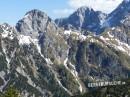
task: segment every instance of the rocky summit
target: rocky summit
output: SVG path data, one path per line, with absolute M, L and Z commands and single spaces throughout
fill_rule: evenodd
M 1 95 L 11 86 L 15 87 L 19 92 L 22 97 L 68 97 L 80 95 L 84 94 L 89 95 L 91 91 L 96 90 L 88 87 L 88 83 L 99 82 L 112 81 L 116 81 L 125 80 L 130 78 L 130 30 L 129 21 L 130 13 L 129 15 L 130 4 L 129 0 L 125 0 L 111 13 L 107 15 L 99 11 L 95 11 L 91 8 L 85 7 L 80 8 L 67 18 L 61 19 L 57 19 L 54 21 L 45 13 L 39 10 L 35 9 L 30 11 L 26 13 L 24 17 L 13 27 L 6 23 L 0 25 L 0 93 Z M 112 96 L 111 91 L 112 88 L 108 88 L 103 87 L 98 90 L 100 91 L 105 91 L 100 96 L 92 96 L 93 92 L 90 97 L 103 97 L 102 95 L 114 97 L 125 97 L 127 96 L 125 91 L 121 94 L 123 96 Z M 123 90 L 129 90 L 129 86 L 126 89 L 122 88 Z
M 96 32 L 100 32 L 101 30 L 100 28 L 105 19 L 107 15 L 108 14 L 103 13 L 99 11 L 95 11 L 91 8 L 87 7 L 82 7 L 78 9 L 76 10 L 78 11 L 76 11 L 67 18 L 56 19 L 55 21 L 58 26 L 60 27 L 64 27 L 66 29 L 73 29 L 83 31 L 81 30 L 85 31 L 87 29 L 89 31 Z

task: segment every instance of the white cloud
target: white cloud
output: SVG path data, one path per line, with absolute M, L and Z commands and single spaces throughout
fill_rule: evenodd
M 63 17 L 65 17 L 72 13 L 73 13 L 74 9 L 68 8 L 64 9 L 57 9 L 53 10 L 53 13 L 58 16 Z
M 104 12 L 109 13 L 117 7 L 123 0 L 69 0 L 68 3 L 71 8 L 76 9 L 82 6 L 86 6 L 91 7 L 95 10 L 99 10 Z
M 70 15 L 72 13 L 78 8 L 84 6 L 90 7 L 97 11 L 101 11 L 107 13 L 109 13 L 115 9 L 123 0 L 66 0 L 68 5 L 67 6 L 69 7 L 62 9 L 55 9 L 53 10 L 53 14 L 54 14 L 56 18 L 62 17 L 66 17 Z

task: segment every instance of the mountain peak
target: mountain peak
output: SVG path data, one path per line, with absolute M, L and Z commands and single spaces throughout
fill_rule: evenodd
M 11 30 L 15 29 L 10 25 L 8 23 L 4 23 L 0 25 L 2 28 L 3 29 L 7 31 L 10 31 L 11 33 Z
M 11 27 L 8 23 L 4 22 L 6 23 L 1 24 L 1 26 L 6 27 Z
M 34 9 L 29 11 L 24 15 L 26 16 L 30 15 L 33 16 L 46 17 L 48 17 L 46 13 L 42 11 L 37 9 Z
M 100 32 L 98 28 L 99 28 L 102 23 L 105 19 L 107 15 L 103 13 L 98 11 L 94 11 L 93 9 L 89 7 L 84 6 L 79 8 L 78 7 L 77 11 L 76 11 L 67 18 L 63 19 L 57 19 L 55 20 L 56 24 L 60 27 L 64 27 L 66 29 L 70 29 L 70 28 L 78 30 L 82 31 L 80 30 L 86 30 L 94 32 Z
M 56 29 L 56 26 L 52 19 L 50 17 L 49 18 L 47 14 L 39 10 L 35 9 L 34 9 L 30 11 L 25 14 L 24 18 L 21 19 L 21 21 L 20 19 L 16 25 L 16 27 L 17 31 L 21 33 L 21 34 L 28 35 L 34 37 L 38 37 L 38 33 L 41 32 L 46 32 L 47 27 L 50 23 L 54 29 L 55 27 Z
M 89 11 L 95 11 L 90 7 L 84 6 L 79 8 L 76 10 L 82 12 Z

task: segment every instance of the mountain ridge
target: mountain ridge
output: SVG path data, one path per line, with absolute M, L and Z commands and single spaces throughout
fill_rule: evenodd
M 96 82 L 121 80 L 126 79 L 130 77 L 130 49 L 129 26 L 126 25 L 127 29 L 123 26 L 119 26 L 107 28 L 101 33 L 97 35 L 93 32 L 88 31 L 86 28 L 84 32 L 80 31 L 85 29 L 75 29 L 77 30 L 71 29 L 63 29 L 57 26 L 53 20 L 43 12 L 39 10 L 35 9 L 26 13 L 24 17 L 17 23 L 15 27 L 11 27 L 10 25 L 6 24 L 0 25 L 0 86 L 0 91 L 4 93 L 8 87 L 13 85 L 20 93 L 24 97 L 68 97 L 86 93 L 89 91 L 88 84 L 90 82 Z M 74 18 L 76 13 L 78 18 L 83 16 L 83 21 L 85 18 L 85 16 L 88 16 L 88 20 L 91 16 L 96 18 L 98 20 L 93 20 L 88 23 L 88 27 L 96 21 L 98 26 L 104 23 L 100 21 L 104 15 L 104 13 L 102 17 L 102 13 L 97 11 L 96 13 L 90 8 L 83 7 L 74 13 Z M 81 28 L 82 24 L 82 21 L 80 22 L 78 21 Z M 97 26 L 91 27 L 96 29 Z
M 106 20 L 107 21 L 105 22 L 109 24 L 104 24 L 111 27 L 113 26 L 117 26 L 122 24 L 124 22 L 122 21 L 128 18 L 127 16 L 129 16 L 130 10 L 130 1 L 128 0 L 124 0 L 116 9 L 109 14 Z M 121 14 L 121 15 L 120 16 L 120 14 Z
M 76 11 L 67 18 L 61 19 L 56 19 L 55 21 L 58 26 L 59 24 L 59 27 L 64 27 L 65 29 L 69 29 L 69 26 L 77 30 L 81 31 L 82 29 L 84 30 L 88 30 L 94 32 L 101 32 L 99 31 L 98 31 L 101 25 L 104 21 L 107 15 L 106 14 L 101 12 L 102 11 L 95 11 L 91 8 L 85 7 L 80 7 L 82 8 L 78 8 L 77 11 Z

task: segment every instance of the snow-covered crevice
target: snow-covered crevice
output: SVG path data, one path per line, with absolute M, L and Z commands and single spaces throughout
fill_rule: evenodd
M 83 88 L 79 80 L 78 73 L 76 70 L 75 66 L 70 63 L 69 65 L 73 68 L 72 69 L 68 68 L 67 64 L 68 60 L 68 59 L 67 57 L 64 61 L 64 65 L 67 70 L 71 73 L 79 85 L 79 89 L 81 93 L 83 92 Z
M 122 42 L 118 39 L 116 39 L 112 34 L 111 36 L 110 32 L 107 32 L 108 36 L 107 38 L 103 36 L 100 36 L 100 39 L 105 42 L 105 44 L 115 48 L 115 49 L 123 52 L 129 55 L 130 57 L 130 46 L 126 43 Z
M 45 91 L 47 90 L 43 91 L 45 90 L 43 89 L 38 86 L 36 88 L 41 94 L 46 95 Z M 35 96 L 34 95 L 34 97 L 35 97 Z
M 27 81 L 28 84 L 34 87 L 36 87 L 35 83 L 31 80 L 30 76 L 23 70 L 24 66 L 21 64 L 21 67 L 17 67 L 16 70 L 20 74 L 25 77 L 29 80 Z M 21 63 L 21 62 L 20 62 Z
M 37 39 L 35 39 L 34 43 L 36 46 L 39 54 L 44 58 L 44 56 L 41 51 L 41 48 L 39 44 L 39 40 Z
M 57 74 L 58 76 L 57 72 L 54 71 L 51 65 L 53 64 L 49 58 L 45 58 L 46 61 L 48 65 L 47 65 L 51 70 L 54 75 L 54 76 L 60 87 L 62 87 L 68 94 L 72 95 L 72 94 L 68 89 L 63 86 L 60 80 L 59 81 Z
M 54 71 L 51 65 L 53 64 L 51 60 L 49 58 L 45 58 L 46 62 L 47 62 L 47 66 L 50 68 L 54 75 L 57 82 L 58 82 L 59 86 L 63 88 L 68 94 L 72 95 L 72 94 L 68 89 L 63 86 L 60 80 L 59 81 L 57 74 L 58 76 L 57 72 Z
M 10 60 L 7 56 L 8 60 L 8 64 L 11 62 L 12 58 L 16 57 L 15 56 L 15 55 L 17 48 L 15 48 L 13 52 L 11 54 Z
M 54 63 L 49 59 L 51 58 L 45 58 L 45 59 L 47 63 L 48 64 L 52 65 Z
M 4 86 L 3 84 L 0 88 L 1 93 L 2 92 L 4 88 L 5 88 L 9 81 L 8 79 L 8 81 L 4 80 Z
M 65 30 L 67 31 L 64 31 L 64 35 L 68 37 L 73 36 L 74 39 L 77 40 L 85 41 L 87 37 L 87 36 L 84 35 L 79 32 L 69 30 Z
M 62 87 L 68 94 L 72 95 L 72 94 L 68 89 L 63 86 L 61 82 L 58 78 L 57 75 L 58 75 L 57 72 L 56 73 L 50 65 L 49 66 L 49 67 L 53 73 L 55 78 L 61 88 Z
M 5 78 L 3 77 L 7 74 L 3 71 L 0 72 L 0 76 L 3 80 Z
M 45 93 L 43 89 L 42 89 L 34 83 L 30 76 L 23 70 L 25 67 L 22 63 L 20 60 L 20 62 L 21 66 L 16 68 L 16 71 L 23 76 L 27 78 L 27 82 L 30 86 L 34 87 L 40 92 L 44 95 L 45 95 Z M 35 76 L 37 78 L 38 78 L 36 70 L 34 73 L 36 73 Z M 37 69 L 36 66 L 35 69 Z M 33 60 L 32 58 L 31 60 Z M 18 76 L 18 75 L 17 74 L 17 76 Z M 27 92 L 27 94 L 28 94 L 28 93 Z M 28 97 L 28 96 L 27 95 L 27 97 Z
M 2 92 L 5 86 L 6 86 L 9 81 L 10 80 L 6 81 L 5 78 L 6 73 L 3 71 L 1 71 L 0 74 L 0 76 L 4 82 L 4 85 L 0 86 L 0 91 Z
M 76 70 L 75 66 L 71 64 L 73 63 L 69 62 L 69 64 L 71 67 L 71 69 L 69 68 L 67 64 L 68 60 L 68 56 L 64 61 L 64 65 L 67 70 L 71 73 L 79 85 L 79 89 L 81 93 L 83 92 L 83 88 L 79 80 L 78 73 Z M 69 51 L 68 49 L 67 56 L 69 52 Z
M 4 81 L 4 85 L 0 86 L 0 91 L 2 92 L 3 89 L 5 85 L 4 75 L 5 77 L 5 73 L 6 72 L 2 71 L 0 73 L 0 79 L 1 77 L 3 81 L 4 79 Z
M 47 64 L 53 64 L 49 58 L 45 58 L 41 51 L 41 46 L 40 48 L 39 40 L 38 39 L 34 39 L 29 36 L 19 35 L 21 36 L 18 36 L 20 46 L 21 45 L 27 44 L 28 45 L 32 43 L 36 46 L 38 52 L 41 56 L 43 58 L 46 60 Z
M 2 37 L 2 39 L 5 38 L 10 38 L 11 40 L 14 39 L 14 35 L 13 30 L 14 28 L 5 23 L 6 24 L 1 25 L 2 27 L 3 32 L 1 33 Z M 5 44 L 3 40 L 2 41 L 2 48 L 3 52 L 5 55 L 7 63 L 7 68 L 10 69 L 10 62 L 12 57 L 13 57 L 16 50 L 16 49 L 12 52 L 11 57 L 10 59 L 7 54 L 7 49 Z
M 8 56 L 7 55 L 6 48 L 3 41 L 2 42 L 2 48 L 3 52 L 5 55 L 7 63 L 7 68 L 10 69 L 10 60 Z
M 34 60 L 32 55 L 29 56 L 29 57 L 32 63 L 33 64 L 29 65 L 33 72 L 34 77 L 37 78 L 38 78 L 38 71 L 37 73 L 38 67 L 34 64 L 36 64 Z M 29 58 L 28 61 L 29 63 Z
M 58 79 L 57 74 L 53 69 L 51 65 L 53 64 L 49 58 L 45 58 L 44 55 L 41 53 L 41 47 L 40 47 L 38 39 L 32 39 L 30 37 L 27 37 L 26 36 L 24 37 L 23 35 L 21 38 L 19 38 L 20 39 L 19 41 L 21 41 L 19 43 L 23 45 L 23 44 L 30 44 L 30 43 L 34 43 L 35 46 L 36 46 L 36 48 L 37 48 L 38 52 L 41 55 L 42 58 L 44 58 L 46 60 L 47 65 L 51 70 L 53 73 L 57 82 L 58 82 L 59 85 L 68 93 L 71 95 L 73 94 L 61 84 L 60 80 Z M 30 83 L 30 85 L 35 86 L 35 84 L 32 82 L 32 80 L 29 78 L 29 76 L 23 71 L 22 68 L 19 67 L 16 69 L 18 73 L 18 72 L 24 76 L 26 76 L 28 78 L 28 83 Z M 24 40 L 24 38 L 28 38 L 26 39 L 27 40 L 27 42 L 22 42 Z M 42 93 L 42 89 L 39 88 L 38 89 L 40 89 Z M 23 39 L 22 38 L 23 38 Z
M 7 63 L 7 68 L 10 69 L 10 65 L 11 59 L 15 56 L 16 48 L 14 50 L 11 54 L 10 58 L 8 57 L 7 52 L 7 48 L 5 46 L 3 40 L 2 43 L 2 48 L 3 52 L 5 55 Z
M 70 67 L 71 65 L 73 67 L 73 71 L 72 69 L 71 72 L 75 78 L 79 85 L 79 89 L 82 94 L 83 90 L 83 87 L 80 82 L 79 80 L 78 73 L 76 70 L 75 66 L 70 63 Z
M 57 77 L 56 75 L 55 78 L 60 86 L 69 94 L 72 95 L 72 94 L 68 89 L 63 86 L 61 82 Z
M 58 78 L 57 76 L 58 74 L 53 70 L 51 66 L 50 67 L 50 68 L 54 75 L 57 82 L 58 82 L 59 86 L 63 88 L 68 94 L 72 95 L 72 94 L 68 89 L 63 86 L 61 82 Z
M 12 59 L 15 55 L 15 53 L 17 49 L 15 48 L 11 55 L 11 57 Z
M 54 63 L 49 59 L 51 58 L 45 58 L 43 54 L 41 52 L 41 48 L 38 42 L 38 40 L 35 40 L 35 44 L 39 53 L 42 57 L 43 58 L 46 60 L 47 65 L 51 70 L 53 73 L 55 77 L 55 78 L 60 86 L 68 93 L 71 95 L 73 94 L 68 90 L 68 89 L 63 86 L 57 76 L 57 74 L 53 69 L 51 65 Z
M 51 65 L 53 64 L 51 60 L 49 58 L 45 58 L 43 54 L 41 52 L 41 48 L 39 44 L 39 40 L 38 39 L 34 39 L 29 36 L 19 35 L 18 37 L 19 43 L 20 45 L 24 45 L 24 44 L 28 45 L 32 43 L 35 45 L 38 51 L 38 52 L 41 56 L 41 57 L 45 59 L 48 67 L 50 68 L 54 75 L 56 80 L 60 86 L 61 87 L 69 94 L 72 95 L 72 94 L 68 89 L 63 86 L 57 76 L 57 74 L 53 69 Z M 16 69 L 18 73 L 19 73 L 24 76 L 27 77 L 28 81 L 29 84 L 33 86 L 35 86 L 35 85 L 31 79 L 30 79 L 29 75 L 27 75 L 21 67 L 17 67 L 17 69 Z

